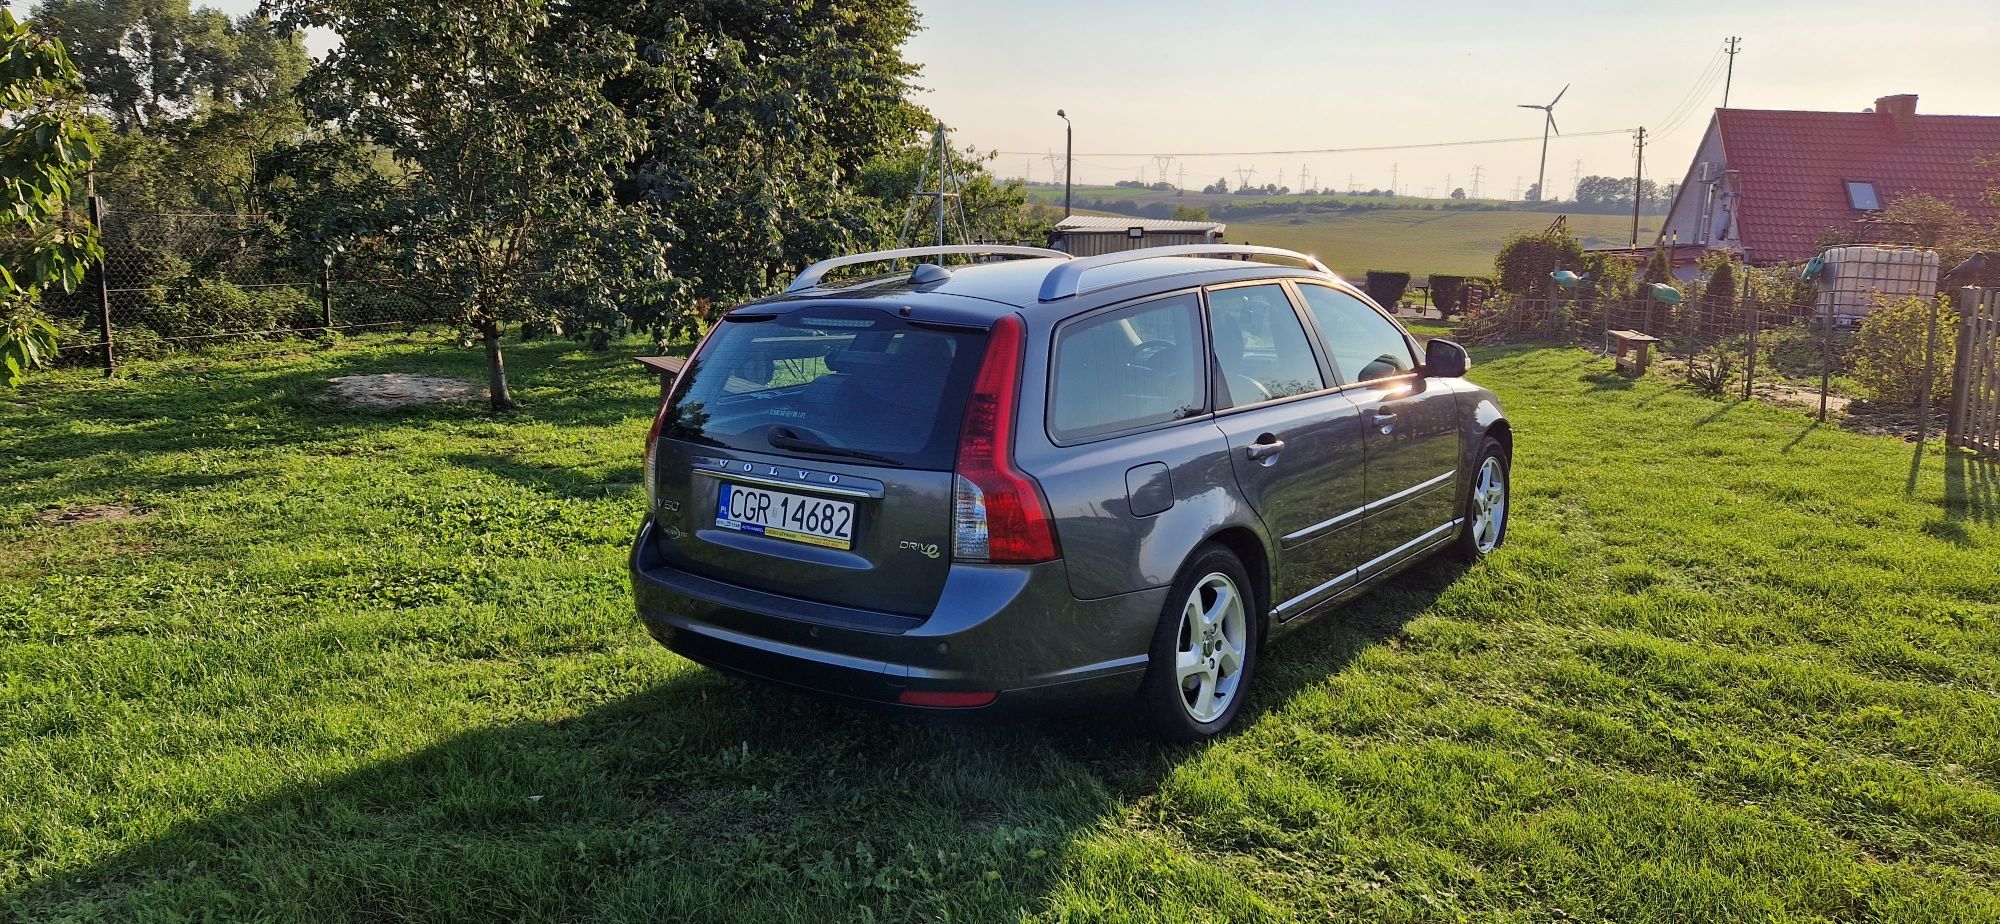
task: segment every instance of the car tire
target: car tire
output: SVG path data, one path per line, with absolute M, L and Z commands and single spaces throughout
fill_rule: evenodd
M 1474 564 L 1493 552 L 1505 541 L 1511 502 L 1511 460 L 1504 447 L 1496 438 L 1485 437 L 1471 468 L 1471 479 L 1463 512 L 1464 524 L 1453 547 L 1454 557 L 1466 564 Z
M 1234 554 L 1218 545 L 1205 545 L 1196 550 L 1173 583 L 1151 644 L 1148 670 L 1140 692 L 1140 704 L 1147 721 L 1160 737 L 1178 742 L 1196 742 L 1212 738 L 1227 729 L 1241 711 L 1248 694 L 1258 660 L 1262 615 L 1245 569 Z

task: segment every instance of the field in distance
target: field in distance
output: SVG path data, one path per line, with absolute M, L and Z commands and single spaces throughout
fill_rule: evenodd
M 1369 269 L 1410 272 L 1417 282 L 1432 274 L 1490 275 L 1493 256 L 1512 233 L 1545 229 L 1560 213 L 1500 208 L 1501 203 L 1486 201 L 1490 208 L 1446 207 L 1447 200 L 1412 197 L 1289 196 L 1267 201 L 1359 204 L 1373 208 L 1339 211 L 1322 211 L 1237 218 L 1222 214 L 1215 219 L 1226 222 L 1228 242 L 1272 245 L 1312 253 L 1341 275 L 1358 279 Z M 1072 196 L 1078 203 L 1129 199 L 1143 206 L 1157 200 L 1216 210 L 1223 203 L 1245 206 L 1266 201 L 1265 197 L 1199 195 L 1105 187 L 1079 187 Z M 1631 216 L 1570 214 L 1569 227 L 1585 248 L 1626 246 L 1631 240 Z M 1643 215 L 1638 239 L 1649 242 L 1660 228 L 1662 215 Z M 1039 186 L 1030 191 L 1037 200 L 1061 205 L 1061 194 Z M 1113 215 L 1107 211 L 1078 208 L 1079 213 Z

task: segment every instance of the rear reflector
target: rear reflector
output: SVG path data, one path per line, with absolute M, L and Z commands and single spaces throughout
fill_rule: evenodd
M 984 706 L 993 702 L 997 697 L 997 691 L 938 691 L 904 690 L 898 695 L 898 703 L 905 705 L 947 708 L 967 708 Z

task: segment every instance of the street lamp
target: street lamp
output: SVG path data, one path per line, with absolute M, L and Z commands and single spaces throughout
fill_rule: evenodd
M 1065 121 L 1066 127 L 1066 139 L 1064 184 L 1065 190 L 1064 209 L 1065 219 L 1071 216 L 1071 175 L 1073 164 L 1073 126 L 1063 109 L 1059 109 L 1057 115 Z

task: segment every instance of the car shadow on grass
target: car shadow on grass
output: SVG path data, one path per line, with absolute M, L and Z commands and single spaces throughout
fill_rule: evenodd
M 323 781 L 300 784 L 189 823 L 81 866 L 53 870 L 0 898 L 0 918 L 398 920 L 997 920 L 1038 911 L 1077 861 L 1074 843 L 1120 822 L 1136 802 L 1158 793 L 1167 774 L 1208 747 L 1158 744 L 1132 725 L 1128 709 L 1043 720 L 951 722 L 881 714 L 687 666 L 661 684 L 570 717 L 481 728 Z M 1463 569 L 1426 564 L 1271 647 L 1243 721 L 1248 729 L 1340 671 L 1428 607 Z

